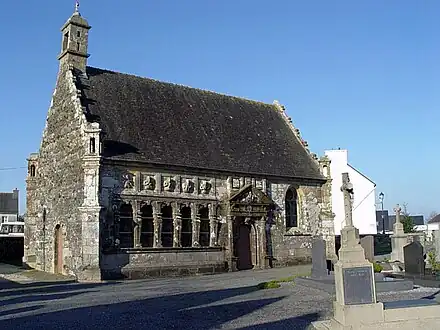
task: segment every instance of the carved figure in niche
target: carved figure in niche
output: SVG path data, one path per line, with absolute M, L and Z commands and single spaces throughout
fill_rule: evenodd
M 244 224 L 247 225 L 252 225 L 253 223 L 252 219 L 250 217 L 246 217 L 244 221 Z
M 205 194 L 209 194 L 210 191 L 212 187 L 212 185 L 209 180 L 202 180 L 200 183 L 200 189 L 201 193 Z
M 238 178 L 233 178 L 232 183 L 232 188 L 235 189 L 239 189 L 240 187 L 240 179 Z
M 191 179 L 186 178 L 188 179 L 183 179 L 182 186 L 182 191 L 185 193 L 190 193 L 194 191 L 194 184 L 191 180 Z
M 245 203 L 249 203 L 258 202 L 258 196 L 254 195 L 250 190 L 242 199 L 241 202 Z
M 144 176 L 144 179 L 143 184 L 144 190 L 154 190 L 155 188 L 155 179 L 151 176 Z
M 173 191 L 174 191 L 176 183 L 174 179 L 171 177 L 166 177 L 163 184 L 164 186 L 164 190 L 172 192 Z
M 122 177 L 123 185 L 124 189 L 133 189 L 135 184 L 134 182 L 134 178 L 135 178 L 134 174 L 130 173 L 126 173 L 122 175 Z

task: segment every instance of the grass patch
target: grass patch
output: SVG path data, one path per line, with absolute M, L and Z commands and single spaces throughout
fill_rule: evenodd
M 280 283 L 274 280 L 272 281 L 259 283 L 257 286 L 258 289 L 270 289 L 279 288 L 281 286 Z
M 282 285 L 279 283 L 284 283 L 293 282 L 292 285 L 294 285 L 295 279 L 298 277 L 304 277 L 310 275 L 310 274 L 303 275 L 297 274 L 299 275 L 293 275 L 288 277 L 270 281 L 260 283 L 257 285 L 258 289 L 271 289 L 278 288 Z

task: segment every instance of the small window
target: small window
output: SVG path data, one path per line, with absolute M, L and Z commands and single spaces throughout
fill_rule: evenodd
M 68 32 L 64 34 L 63 43 L 63 51 L 67 49 L 69 37 L 69 32 Z
M 77 31 L 77 36 L 78 38 L 81 37 L 81 32 L 79 31 Z
M 286 229 L 288 229 L 294 227 L 298 227 L 298 216 L 297 197 L 297 193 L 295 189 L 291 188 L 287 190 L 285 200 L 285 211 Z
M 89 152 L 93 154 L 96 152 L 95 139 L 93 136 L 91 139 L 90 137 L 90 141 Z
M 36 172 L 36 168 L 35 165 L 30 165 L 29 173 L 31 177 L 35 177 Z
M 77 42 L 77 51 L 81 50 L 80 49 L 80 44 L 81 43 Z

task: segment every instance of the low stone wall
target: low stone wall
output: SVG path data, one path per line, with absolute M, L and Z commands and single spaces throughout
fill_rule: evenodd
M 103 280 L 114 279 L 135 279 L 153 277 L 157 277 L 184 276 L 200 274 L 209 274 L 227 271 L 227 267 L 224 250 L 220 248 L 175 248 L 135 249 L 123 249 L 110 253 L 106 253 L 101 256 L 101 276 Z
M 273 253 L 273 267 L 283 267 L 304 264 L 309 264 L 312 262 L 311 255 L 312 237 L 307 235 L 284 235 L 282 243 L 276 244 Z

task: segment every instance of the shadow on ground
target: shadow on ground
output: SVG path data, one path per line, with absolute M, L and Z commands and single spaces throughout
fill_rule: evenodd
M 6 286 L 6 288 L 2 288 L 0 283 L 1 294 L 0 295 L 0 303 L 3 304 L 2 302 L 4 297 L 11 296 L 29 295 L 42 294 L 55 293 L 78 290 L 84 290 L 110 285 L 116 285 L 119 283 L 117 282 L 85 283 L 71 283 L 69 282 L 65 283 L 57 281 L 55 282 L 40 282 L 21 284 L 13 283 L 17 285 L 15 285 L 11 288 Z
M 182 294 L 111 304 L 60 310 L 51 312 L 41 311 L 41 314 L 35 314 L 35 305 L 28 311 L 18 308 L 3 316 L 9 315 L 10 319 L 0 320 L 0 328 L 5 329 L 95 329 L 105 329 L 109 328 L 116 329 L 210 329 L 218 327 L 223 324 L 258 310 L 285 298 L 281 297 L 252 300 L 245 300 L 229 303 L 218 303 L 222 300 L 251 293 L 258 289 L 254 286 L 247 287 Z M 290 324 L 296 324 L 295 329 L 306 329 L 310 323 L 317 319 L 318 315 L 310 314 L 305 316 L 241 329 L 274 329 L 291 328 Z M 260 313 L 255 319 L 269 319 L 270 315 L 266 315 Z M 87 302 L 89 297 L 85 296 L 81 298 Z M 24 312 L 30 315 L 18 315 Z M 47 307 L 39 304 L 40 308 Z

